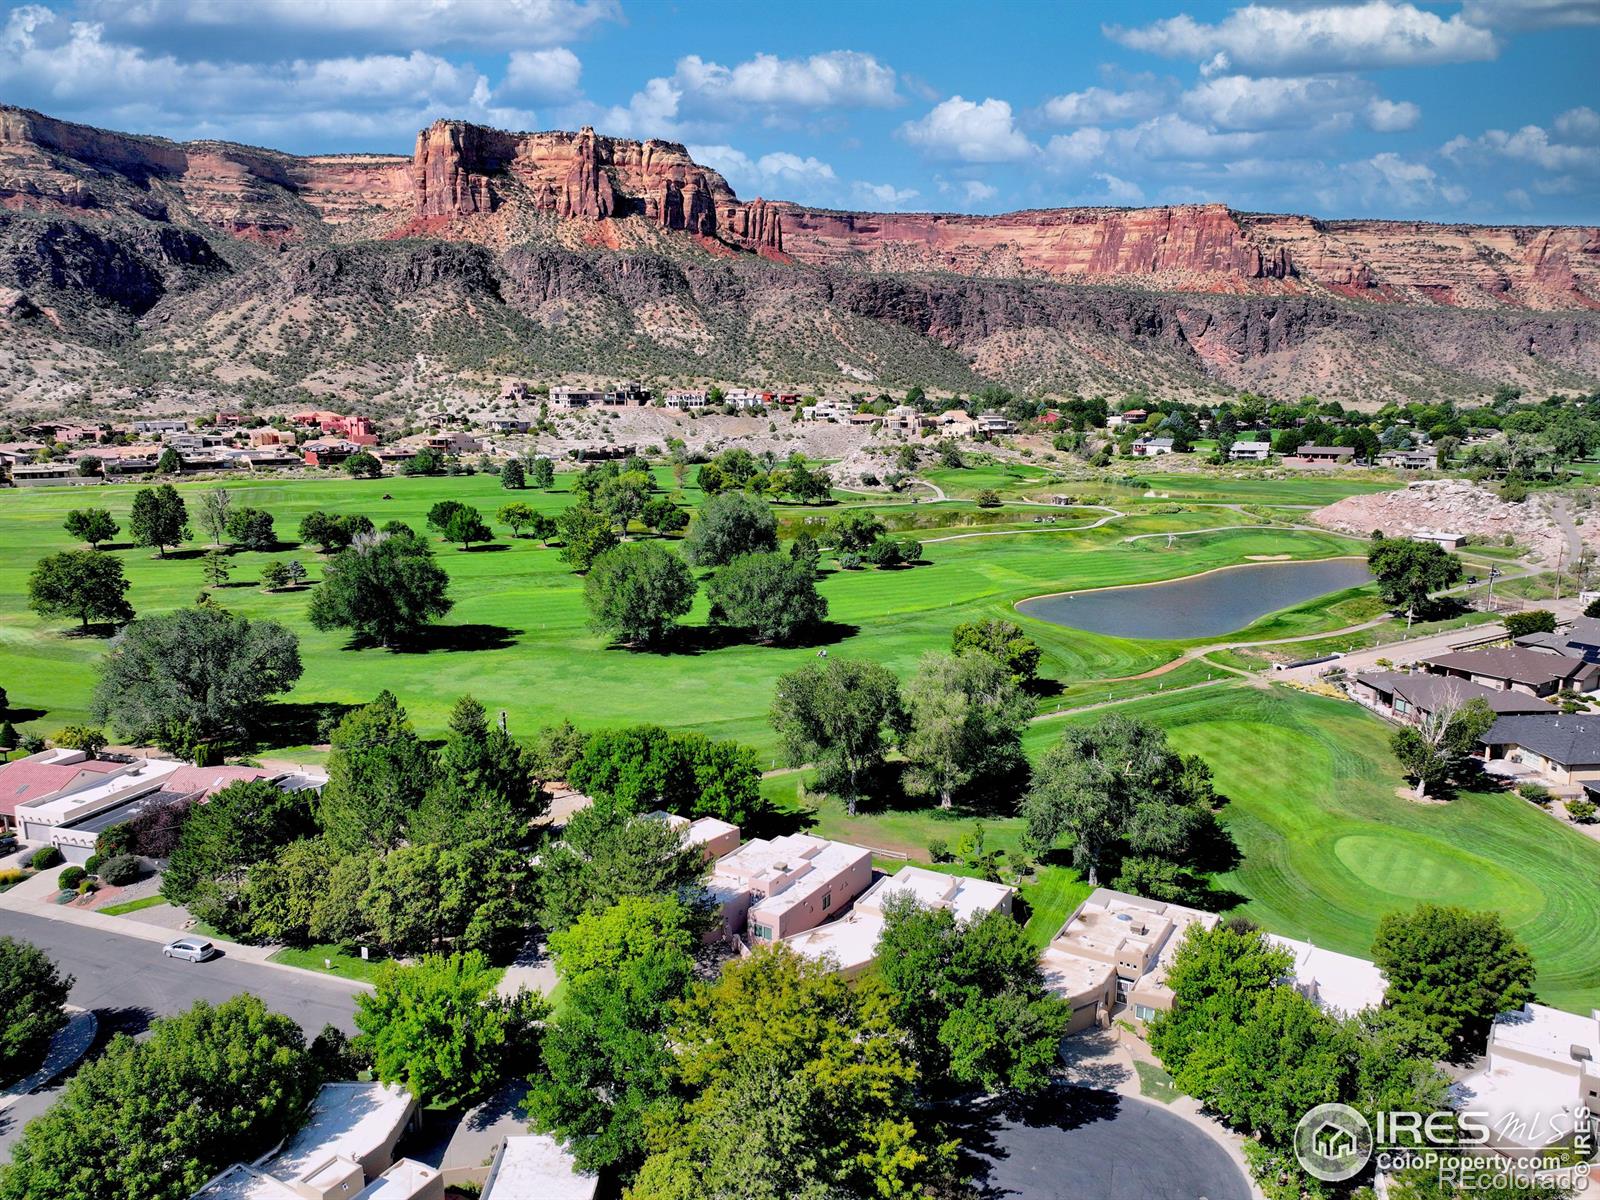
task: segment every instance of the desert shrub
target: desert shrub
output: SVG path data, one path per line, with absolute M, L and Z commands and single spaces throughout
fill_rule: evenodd
M 106 883 L 113 886 L 122 886 L 132 882 L 141 875 L 141 864 L 134 855 L 118 855 L 106 860 L 97 874 Z
M 31 867 L 36 870 L 43 870 L 53 867 L 63 861 L 59 850 L 53 846 L 39 848 L 28 860 Z
M 62 890 L 76 890 L 81 883 L 87 878 L 88 874 L 82 866 L 69 866 L 62 871 L 59 876 L 59 884 Z
M 1585 824 L 1592 823 L 1595 819 L 1597 808 L 1595 803 L 1586 799 L 1576 799 L 1567 801 L 1565 805 L 1568 816 L 1575 822 Z

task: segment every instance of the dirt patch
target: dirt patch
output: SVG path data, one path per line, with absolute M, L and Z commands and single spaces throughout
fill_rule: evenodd
M 1462 480 L 1430 480 L 1416 482 L 1396 491 L 1347 497 L 1311 514 L 1311 520 L 1318 525 L 1359 536 L 1367 536 L 1376 529 L 1390 537 L 1443 533 L 1478 537 L 1502 544 L 1508 536 L 1513 542 L 1528 546 L 1530 561 L 1553 564 L 1564 541 L 1562 531 L 1537 496 L 1518 504 L 1505 503 L 1490 489 Z

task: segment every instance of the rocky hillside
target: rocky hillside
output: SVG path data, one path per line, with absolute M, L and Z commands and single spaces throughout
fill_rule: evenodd
M 443 381 L 492 389 L 501 377 L 638 375 L 661 383 L 709 379 L 825 388 L 837 384 L 971 388 L 989 379 L 1040 391 L 1199 393 L 1234 388 L 1375 402 L 1403 395 L 1478 395 L 1505 381 L 1541 388 L 1592 388 L 1600 379 L 1600 229 L 1453 227 L 1241 214 L 1220 206 L 1052 210 L 985 217 L 828 212 L 740 196 L 677 143 L 612 139 L 593 132 L 512 133 L 444 120 L 420 132 L 412 156 L 298 156 L 223 143 L 181 143 L 99 130 L 0 107 L 0 395 L 16 410 L 91 396 L 123 401 L 159 395 L 349 391 L 379 399 Z

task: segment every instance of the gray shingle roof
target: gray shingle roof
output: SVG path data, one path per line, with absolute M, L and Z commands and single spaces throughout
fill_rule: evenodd
M 1514 745 L 1535 753 L 1564 767 L 1600 764 L 1600 717 L 1589 715 L 1560 715 L 1553 717 L 1527 716 L 1503 716 L 1480 739 L 1486 745 Z
M 1577 675 L 1591 672 L 1581 660 L 1561 655 L 1544 653 L 1524 647 L 1459 651 L 1436 656 L 1424 661 L 1428 666 L 1508 680 L 1536 686 L 1554 682 L 1565 682 Z
M 1515 690 L 1494 689 L 1467 681 L 1434 674 L 1393 672 L 1358 673 L 1357 680 L 1379 690 L 1400 696 L 1413 706 L 1432 712 L 1442 699 L 1453 699 L 1461 703 L 1482 698 L 1498 714 L 1555 714 L 1558 710 L 1540 698 Z

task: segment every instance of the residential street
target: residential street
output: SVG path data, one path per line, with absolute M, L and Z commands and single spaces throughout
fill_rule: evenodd
M 104 1028 L 140 1028 L 152 1017 L 171 1015 L 185 1009 L 198 999 L 220 1002 L 245 991 L 259 995 L 269 1007 L 295 1018 L 311 1038 L 328 1022 L 353 1033 L 354 991 L 348 983 L 319 980 L 315 975 L 221 957 L 200 965 L 163 958 L 159 942 L 13 911 L 0 911 L 0 933 L 38 944 L 76 981 L 70 1002 L 99 1013 Z

